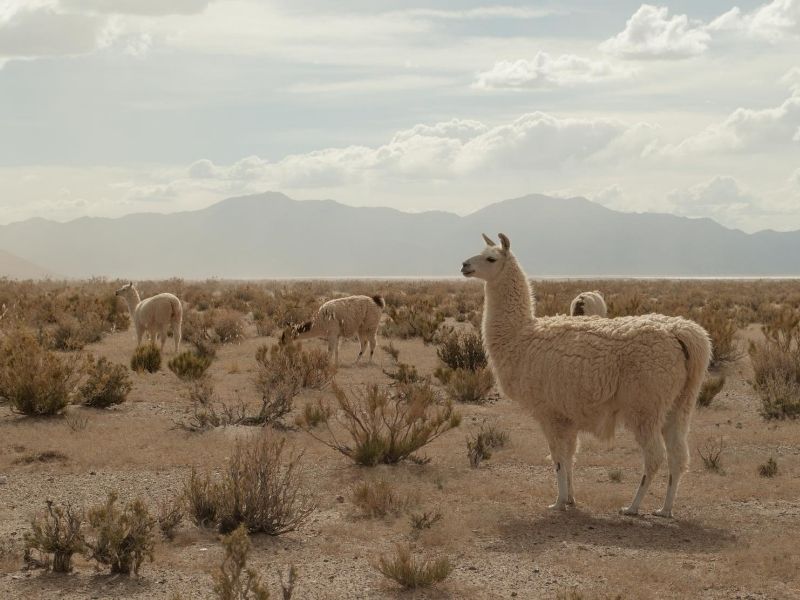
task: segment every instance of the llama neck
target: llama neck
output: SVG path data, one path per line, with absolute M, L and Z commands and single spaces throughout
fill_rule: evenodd
M 133 315 L 137 306 L 140 304 L 140 296 L 136 290 L 132 290 L 132 292 L 124 295 L 125 300 L 128 306 L 130 314 Z
M 508 342 L 514 339 L 528 324 L 532 324 L 534 319 L 532 307 L 531 289 L 526 276 L 513 255 L 509 255 L 501 272 L 493 281 L 485 283 L 485 302 L 483 324 L 483 332 L 490 354 L 495 356 L 505 348 L 509 347 Z

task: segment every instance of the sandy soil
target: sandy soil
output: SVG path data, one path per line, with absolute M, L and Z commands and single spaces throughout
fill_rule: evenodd
M 317 498 L 318 510 L 301 530 L 280 537 L 254 536 L 251 561 L 278 596 L 278 571 L 293 563 L 301 570 L 295 598 L 552 598 L 572 590 L 584 598 L 800 598 L 800 555 L 795 546 L 800 533 L 800 423 L 766 423 L 757 413 L 757 400 L 746 381 L 749 367 L 746 357 L 729 368 L 727 384 L 710 408 L 697 411 L 691 435 L 692 467 L 683 481 L 674 520 L 618 516 L 617 509 L 629 502 L 640 476 L 640 454 L 630 434 L 620 432 L 612 449 L 590 438 L 583 440 L 576 467 L 577 509 L 555 514 L 545 508 L 555 497 L 555 482 L 544 439 L 533 419 L 504 397 L 486 406 L 460 406 L 465 422 L 426 448 L 430 464 L 367 468 L 357 467 L 301 431 L 273 432 L 305 450 L 306 482 Z M 237 438 L 254 433 L 252 428 L 232 427 L 194 435 L 173 427 L 191 409 L 183 384 L 168 369 L 154 375 L 134 375 L 134 388 L 125 404 L 105 412 L 72 406 L 69 413 L 89 416 L 86 429 L 74 433 L 63 418 L 43 420 L 20 417 L 0 406 L 0 482 L 0 561 L 0 598 L 172 598 L 178 591 L 183 598 L 211 598 L 211 573 L 223 556 L 218 534 L 183 523 L 174 542 L 159 542 L 154 563 L 145 563 L 138 577 L 111 577 L 78 557 L 74 574 L 62 576 L 22 570 L 19 554 L 29 519 L 48 498 L 91 505 L 101 502 L 109 490 L 118 490 L 122 499 L 140 496 L 152 506 L 180 491 L 192 467 L 219 470 Z M 401 541 L 432 555 L 449 555 L 456 568 L 446 583 L 428 591 L 403 592 L 372 568 L 374 559 Z M 359 481 L 386 477 L 415 499 L 415 509 L 438 509 L 445 519 L 415 538 L 407 516 L 383 519 L 362 518 L 350 499 L 350 490 Z M 223 347 L 210 370 L 221 398 L 257 401 L 253 384 L 255 348 L 272 339 L 251 337 L 242 343 Z M 467 462 L 465 436 L 486 421 L 508 431 L 512 443 L 474 471 Z M 375 366 L 347 366 L 357 355 L 356 343 L 343 343 L 338 381 L 345 386 L 389 381 L 382 369 L 389 366 L 388 356 L 378 351 Z M 438 366 L 435 349 L 419 341 L 395 342 L 403 359 L 429 375 Z M 126 365 L 135 343 L 131 332 L 110 335 L 89 350 Z M 707 472 L 696 451 L 710 438 L 724 440 L 723 473 Z M 666 486 L 663 470 L 644 503 L 648 512 L 659 507 Z M 779 473 L 773 480 L 759 477 L 758 466 L 772 456 L 778 461 Z M 29 459 L 50 449 L 65 453 L 65 459 L 44 463 Z M 298 407 L 323 392 L 307 392 L 295 401 Z M 621 468 L 621 482 L 614 482 L 608 473 Z

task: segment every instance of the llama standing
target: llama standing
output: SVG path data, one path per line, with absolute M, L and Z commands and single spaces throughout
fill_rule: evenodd
M 500 233 L 501 247 L 484 235 L 487 246 L 482 253 L 464 261 L 461 274 L 485 280 L 485 304 L 482 329 L 490 364 L 503 393 L 530 409 L 545 433 L 557 476 L 558 496 L 551 508 L 561 510 L 574 503 L 572 474 L 578 431 L 587 431 L 607 440 L 613 436 L 617 420 L 633 433 L 644 454 L 644 473 L 632 503 L 621 512 L 635 515 L 667 451 L 669 476 L 664 506 L 654 514 L 670 518 L 679 480 L 689 461 L 687 434 L 699 390 L 709 362 L 711 347 L 707 332 L 695 323 L 682 318 L 650 315 L 612 319 L 588 319 L 563 316 L 544 318 L 534 316 L 530 283 L 510 249 L 510 239 Z
M 581 292 L 573 300 L 570 307 L 570 316 L 594 316 L 607 317 L 607 307 L 602 294 L 598 291 Z
M 335 358 L 335 365 L 339 365 L 339 341 L 341 337 L 351 337 L 356 334 L 360 342 L 360 351 L 355 362 L 359 363 L 368 343 L 370 347 L 369 364 L 372 360 L 376 344 L 376 336 L 385 302 L 381 295 L 370 296 L 356 295 L 331 300 L 324 303 L 318 310 L 313 319 L 285 330 L 281 338 L 282 344 L 291 339 L 301 339 L 317 337 L 327 338 L 329 359 Z
M 182 307 L 180 300 L 174 295 L 170 293 L 162 293 L 148 298 L 142 301 L 133 283 L 130 282 L 115 292 L 116 296 L 121 296 L 127 303 L 137 338 L 137 347 L 139 346 L 145 333 L 149 333 L 153 344 L 155 344 L 158 335 L 161 339 L 161 349 L 163 353 L 169 327 L 171 326 L 175 345 L 175 352 L 177 353 L 181 341 Z

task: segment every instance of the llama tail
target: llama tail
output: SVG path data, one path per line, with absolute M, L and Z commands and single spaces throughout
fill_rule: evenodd
M 385 307 L 385 301 L 382 295 L 378 294 L 376 294 L 371 297 L 374 302 L 379 308 L 383 310 Z
M 682 319 L 673 331 L 680 345 L 686 359 L 687 377 L 683 388 L 676 401 L 675 408 L 688 414 L 692 412 L 695 406 L 697 397 L 701 387 L 711 359 L 712 345 L 708 333 L 700 326 L 692 321 Z

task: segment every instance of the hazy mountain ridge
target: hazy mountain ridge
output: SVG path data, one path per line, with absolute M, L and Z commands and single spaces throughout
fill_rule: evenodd
M 140 213 L 118 218 L 83 218 L 62 224 L 38 219 L 0 226 L 0 248 L 70 277 L 101 275 L 112 277 L 155 278 L 178 276 L 189 278 L 226 277 L 401 276 L 455 276 L 463 259 L 481 250 L 480 233 L 507 232 L 518 257 L 532 276 L 800 276 L 800 232 L 765 231 L 752 234 L 726 228 L 709 219 L 691 219 L 664 214 L 617 212 L 581 198 L 564 199 L 535 195 L 495 203 L 464 217 L 444 212 L 406 213 L 390 208 L 350 207 L 330 200 L 295 201 L 280 193 L 267 193 L 228 199 L 201 210 L 168 214 Z

